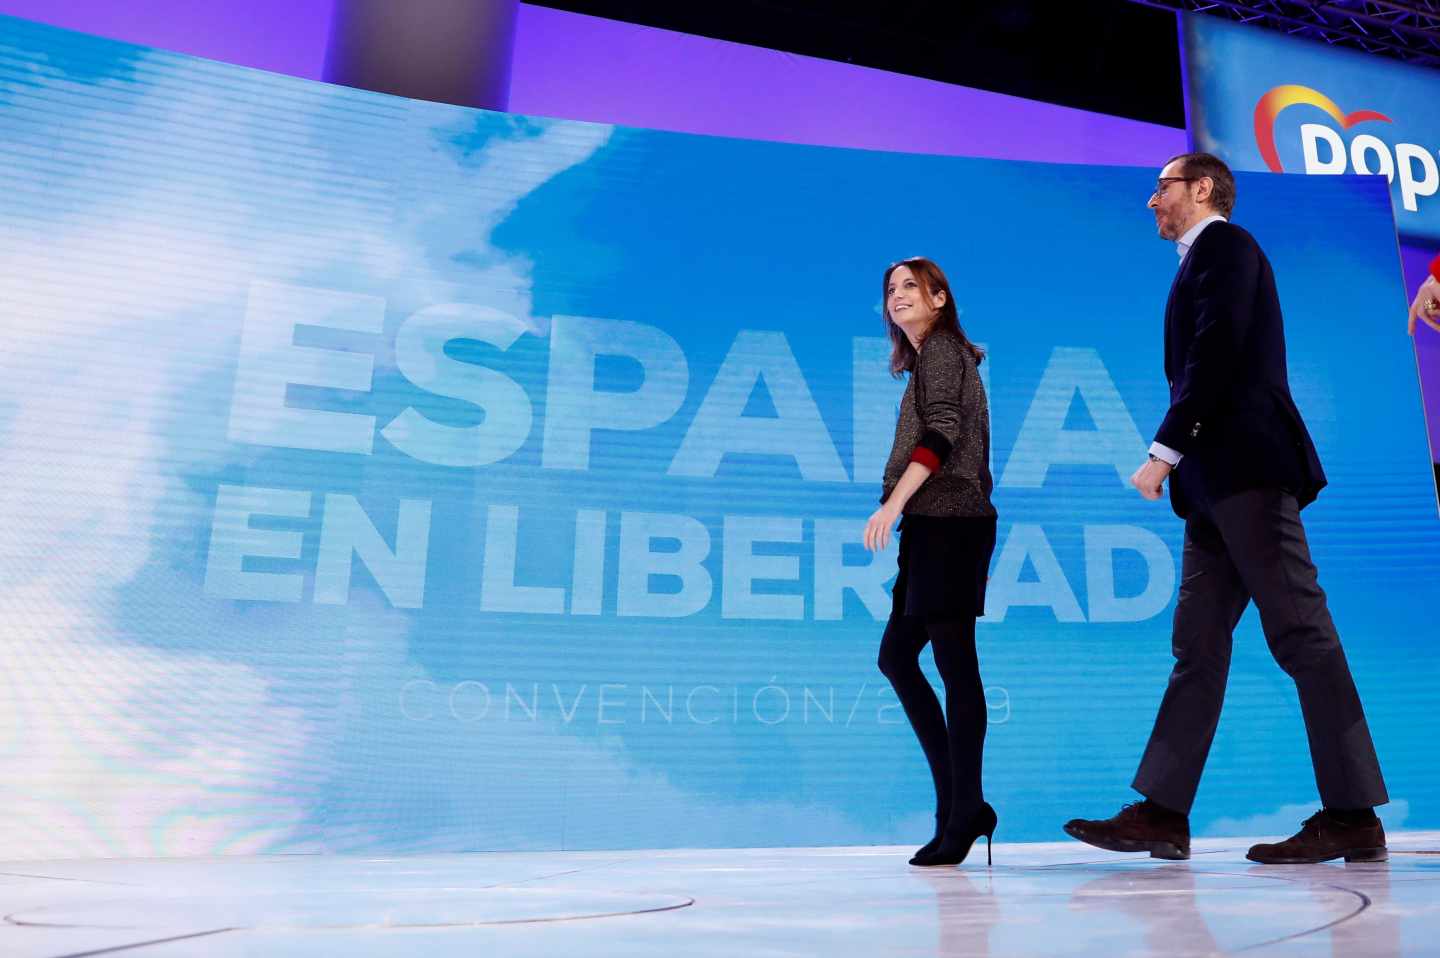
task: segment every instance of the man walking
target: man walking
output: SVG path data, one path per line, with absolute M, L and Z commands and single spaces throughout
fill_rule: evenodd
M 1372 809 L 1389 801 L 1361 703 L 1313 565 L 1299 513 L 1327 483 L 1313 444 L 1290 394 L 1280 305 L 1270 264 L 1251 234 L 1227 221 L 1235 200 L 1234 176 L 1222 161 L 1209 154 L 1191 152 L 1166 163 L 1149 202 L 1161 237 L 1176 242 L 1181 260 L 1165 313 L 1165 367 L 1171 402 L 1146 461 L 1130 480 L 1146 499 L 1158 499 L 1168 477 L 1173 510 L 1185 521 L 1182 578 L 1171 638 L 1176 661 L 1133 787 L 1145 797 L 1107 820 L 1070 820 L 1064 830 L 1081 841 L 1115 851 L 1148 851 L 1154 858 L 1189 858 L 1189 813 L 1219 720 L 1231 655 L 1232 633 L 1249 601 L 1255 601 L 1270 652 L 1297 686 L 1322 807 L 1286 842 L 1253 845 L 1246 858 L 1263 863 L 1384 860 L 1387 856 L 1383 827 Z

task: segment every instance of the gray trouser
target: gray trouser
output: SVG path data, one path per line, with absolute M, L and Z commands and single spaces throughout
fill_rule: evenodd
M 1383 805 L 1388 799 L 1363 709 L 1312 561 L 1295 497 L 1276 489 L 1254 489 L 1197 508 L 1186 521 L 1180 592 L 1174 616 L 1172 643 L 1176 663 L 1132 787 L 1162 806 L 1189 814 L 1218 723 L 1231 659 L 1232 632 L 1251 599 L 1256 603 L 1269 649 L 1279 665 L 1296 683 L 1317 784 L 1324 807 L 1354 809 Z

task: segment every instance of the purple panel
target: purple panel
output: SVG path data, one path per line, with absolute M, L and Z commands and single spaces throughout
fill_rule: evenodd
M 1184 131 L 845 64 L 521 4 L 518 21 L 510 103 L 513 112 L 715 135 L 896 151 L 1074 163 L 1157 166 L 1187 147 Z
M 245 0 L 241 2 L 198 2 L 194 0 L 0 0 L 0 13 L 110 38 L 310 79 L 321 79 L 333 0 Z

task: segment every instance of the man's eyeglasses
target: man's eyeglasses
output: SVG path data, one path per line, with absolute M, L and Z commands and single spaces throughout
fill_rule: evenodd
M 1157 186 L 1152 194 L 1152 198 L 1157 197 L 1166 190 L 1169 184 L 1175 182 L 1192 182 L 1199 178 L 1195 177 L 1162 177 L 1157 180 Z

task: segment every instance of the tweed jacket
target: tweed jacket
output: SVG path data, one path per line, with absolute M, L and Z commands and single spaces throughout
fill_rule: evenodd
M 884 471 L 881 502 L 886 501 L 911 461 L 920 461 L 935 470 L 904 506 L 903 514 L 946 517 L 993 517 L 997 514 L 989 498 L 994 487 L 990 469 L 990 435 L 988 402 L 975 359 L 958 336 L 941 328 L 931 333 L 923 342 L 902 398 L 892 449 Z

